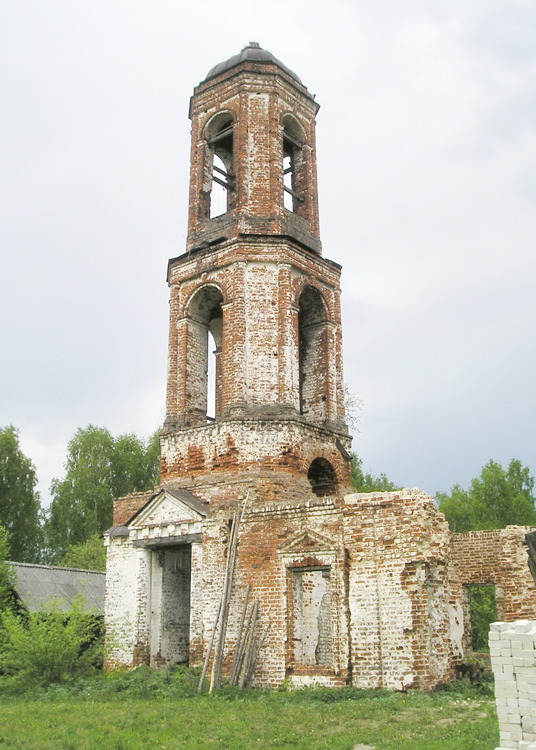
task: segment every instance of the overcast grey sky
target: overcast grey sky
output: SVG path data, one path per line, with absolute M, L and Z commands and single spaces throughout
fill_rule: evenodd
M 154 0 L 3 0 L 0 7 L 1 176 L 0 185 L 0 426 L 12 423 L 20 429 L 22 448 L 35 462 L 45 503 L 51 478 L 62 475 L 66 445 L 76 428 L 90 423 L 147 436 L 163 422 L 167 348 L 167 260 L 184 252 L 189 148 L 188 102 L 193 88 L 211 68 L 254 39 L 296 72 L 321 105 L 317 123 L 321 228 L 324 256 L 343 264 L 345 380 L 363 404 L 353 446 L 369 471 L 385 471 L 395 482 L 433 493 L 470 480 L 486 461 L 519 458 L 535 472 L 535 362 L 536 34 L 536 4 L 531 0 L 288 0 L 186 3 Z

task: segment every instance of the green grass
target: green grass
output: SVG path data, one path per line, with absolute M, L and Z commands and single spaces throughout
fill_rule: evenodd
M 186 672 L 176 675 L 137 670 L 133 673 L 113 674 L 19 696 L 3 695 L 0 716 L 0 749 L 49 750 L 191 750 L 270 748 L 287 748 L 295 750 L 351 750 L 357 745 L 368 745 L 380 750 L 493 750 L 499 741 L 496 715 L 492 697 L 467 686 L 457 691 L 444 691 L 430 694 L 372 691 L 312 689 L 291 692 L 222 690 L 216 694 L 195 696 L 195 676 Z

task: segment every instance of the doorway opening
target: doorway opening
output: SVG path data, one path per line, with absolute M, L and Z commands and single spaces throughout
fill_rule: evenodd
M 491 584 L 477 584 L 466 586 L 467 608 L 466 624 L 469 635 L 467 643 L 474 652 L 489 652 L 489 647 L 488 638 L 491 623 L 497 621 L 497 610 L 495 585 Z
M 191 561 L 191 544 L 182 544 L 177 546 L 160 548 L 152 551 L 151 580 L 151 650 L 151 666 L 158 666 L 182 664 L 188 664 L 189 658 L 190 634 Z

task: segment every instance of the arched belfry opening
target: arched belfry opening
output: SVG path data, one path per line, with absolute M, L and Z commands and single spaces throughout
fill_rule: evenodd
M 296 118 L 290 114 L 283 116 L 283 202 L 285 208 L 299 215 L 305 215 L 306 208 L 305 204 L 307 192 L 307 178 L 304 146 L 305 140 L 304 130 Z
M 186 401 L 186 425 L 191 426 L 203 424 L 219 416 L 221 408 L 222 378 L 223 380 L 221 356 L 223 333 L 223 314 L 222 310 L 223 296 L 219 288 L 212 285 L 205 285 L 195 292 L 187 308 L 188 329 L 187 334 L 185 379 Z M 212 375 L 209 388 L 209 371 Z
M 306 286 L 300 295 L 298 309 L 299 361 L 299 391 L 300 413 L 309 420 L 313 422 L 322 422 L 327 418 L 329 362 L 328 321 L 326 304 L 321 294 L 315 287 Z
M 234 145 L 233 128 L 233 117 L 227 112 L 222 112 L 212 118 L 206 127 L 206 138 L 207 150 L 205 167 L 206 177 L 204 184 L 205 199 L 203 209 L 206 218 L 214 218 L 230 211 L 235 205 Z

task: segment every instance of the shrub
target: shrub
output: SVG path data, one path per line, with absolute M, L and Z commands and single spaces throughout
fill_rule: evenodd
M 67 612 L 61 612 L 55 604 L 40 611 L 18 615 L 6 610 L 2 615 L 2 631 L 0 635 L 0 670 L 2 687 L 16 691 L 34 686 L 44 686 L 69 680 L 76 676 L 88 673 L 94 669 L 102 655 L 101 627 L 95 615 L 86 613 L 83 601 L 77 598 Z

